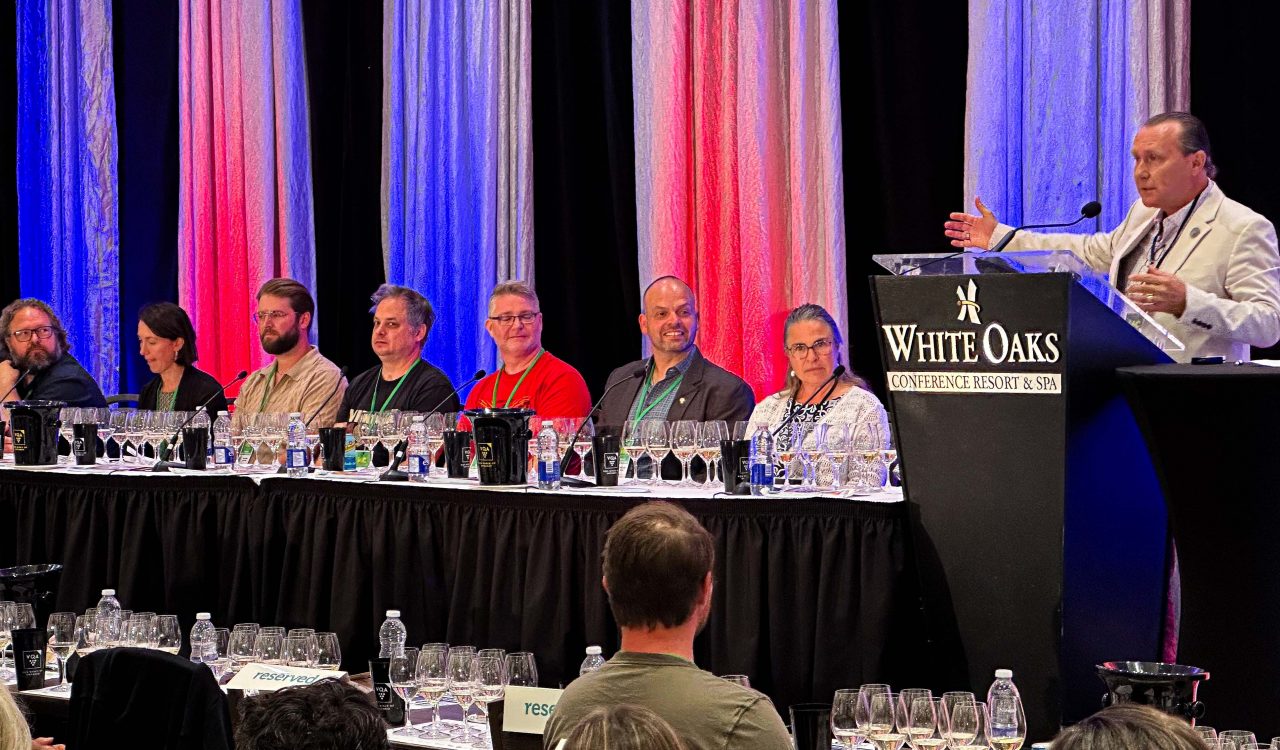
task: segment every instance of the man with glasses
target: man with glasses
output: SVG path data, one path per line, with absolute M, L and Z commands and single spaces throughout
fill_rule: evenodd
M 754 405 L 754 393 L 745 381 L 704 358 L 696 345 L 699 317 L 693 292 L 685 282 L 674 276 L 663 276 L 652 282 L 643 293 L 643 307 L 638 319 L 640 331 L 650 342 L 652 357 L 622 366 L 610 374 L 606 388 L 631 378 L 632 384 L 622 384 L 607 393 L 599 410 L 599 424 L 619 427 L 627 421 L 643 419 L 708 421 L 723 420 L 731 427 L 733 422 L 747 419 Z M 669 453 L 662 465 L 663 478 L 680 479 L 681 463 Z M 643 366 L 646 376 L 637 380 L 633 374 Z
M 238 424 L 248 417 L 259 412 L 276 413 L 300 412 L 305 420 L 317 415 L 310 425 L 312 429 L 333 426 L 347 383 L 339 367 L 324 357 L 309 342 L 309 330 L 315 309 L 314 300 L 303 285 L 293 279 L 277 278 L 266 282 L 257 294 L 257 308 L 253 318 L 263 350 L 275 357 L 271 364 L 250 374 L 237 396 L 235 418 Z
M 500 283 L 491 293 L 485 327 L 497 346 L 502 362 L 497 371 L 485 377 L 471 390 L 465 405 L 467 409 L 490 407 L 531 408 L 544 417 L 585 417 L 591 407 L 590 395 L 584 379 L 577 370 L 543 349 L 541 341 L 542 319 L 538 298 L 531 286 L 519 280 Z
M 101 390 L 92 377 L 69 352 L 70 347 L 65 331 L 56 314 L 49 305 L 39 299 L 23 298 L 12 303 L 0 311 L 0 335 L 4 335 L 0 347 L 0 400 L 10 400 L 15 392 L 18 399 L 62 401 L 72 406 L 105 407 L 106 402 Z

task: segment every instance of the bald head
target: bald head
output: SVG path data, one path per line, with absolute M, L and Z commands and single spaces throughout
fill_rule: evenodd
M 642 333 L 648 337 L 655 355 L 680 355 L 688 351 L 694 346 L 698 325 L 698 314 L 692 289 L 682 280 L 674 276 L 663 276 L 653 281 L 646 289 L 643 296 L 643 310 L 639 317 L 639 323 Z

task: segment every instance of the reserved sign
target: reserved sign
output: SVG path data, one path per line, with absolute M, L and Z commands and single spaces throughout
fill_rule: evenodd
M 337 671 L 254 663 L 250 663 L 242 668 L 225 686 L 229 689 L 273 691 L 292 686 L 308 685 L 323 679 L 332 678 L 342 678 L 348 674 L 344 671 Z
M 542 735 L 547 721 L 554 711 L 563 690 L 547 688 L 516 686 L 507 686 L 505 691 L 503 731 Z

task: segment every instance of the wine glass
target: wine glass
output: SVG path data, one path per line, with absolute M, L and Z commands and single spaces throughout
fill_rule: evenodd
M 1225 730 L 1218 733 L 1222 750 L 1241 750 L 1246 743 L 1256 743 L 1256 736 L 1253 732 L 1245 730 Z
M 845 464 L 847 460 L 849 448 L 849 424 L 841 422 L 821 423 L 817 425 L 816 436 L 816 442 L 826 454 L 831 465 L 833 488 L 838 491 L 842 487 Z
M 698 453 L 706 466 L 706 477 L 704 485 L 711 485 L 718 475 L 723 479 L 723 470 L 720 466 L 721 456 L 721 443 L 728 439 L 729 433 L 725 420 L 710 420 L 700 424 L 698 436 Z
M 124 414 L 122 422 L 116 432 L 115 439 L 120 451 L 120 462 L 125 463 L 134 463 L 140 454 L 139 444 L 141 439 L 142 427 L 145 421 L 144 413 L 136 409 L 131 409 Z
M 253 659 L 259 663 L 271 665 L 278 665 L 283 663 L 284 634 L 260 630 L 255 640 L 254 653 Z
M 439 739 L 450 737 L 440 727 L 440 704 L 449 686 L 448 669 L 449 645 L 441 643 L 423 644 L 418 656 L 416 672 L 416 679 L 419 694 L 425 698 L 433 713 L 431 727 L 420 735 L 424 738 Z
M 488 726 L 489 704 L 504 697 L 507 680 L 504 657 L 491 653 L 479 652 L 475 660 L 474 677 L 476 684 L 476 694 L 475 699 L 483 721 L 488 730 L 491 737 L 493 728 Z M 482 737 L 474 743 L 478 746 L 485 746 L 488 742 Z
M 830 723 L 832 734 L 841 744 L 845 750 L 854 750 L 865 738 L 859 726 L 857 719 L 857 711 L 859 703 L 859 691 L 851 689 L 840 689 L 835 692 L 830 717 Z
M 811 424 L 806 427 L 806 438 L 801 444 L 800 449 L 802 457 L 802 461 L 805 465 L 807 476 L 806 482 L 811 490 L 815 489 L 819 486 L 818 475 L 818 470 L 821 460 L 825 453 L 824 446 L 817 433 L 819 424 Z
M 796 419 L 779 431 L 775 443 L 775 448 L 781 468 L 778 473 L 781 485 L 785 489 L 790 488 L 793 465 L 797 457 L 796 449 L 801 443 L 804 433 L 803 424 Z M 803 477 L 800 483 L 803 484 Z
M 893 479 L 894 465 L 898 459 L 898 452 L 894 438 L 894 432 L 891 418 L 886 429 L 882 430 L 881 439 L 881 461 L 884 466 L 885 486 L 891 485 Z
M 256 655 L 255 646 L 258 633 L 257 624 L 238 624 L 232 629 L 228 649 L 231 659 L 232 670 L 238 672 L 254 660 Z
M 313 648 L 313 637 L 308 634 L 290 634 L 285 637 L 283 644 L 283 659 L 287 666 L 308 668 L 315 666 L 315 656 Z
M 898 729 L 908 735 L 907 744 L 911 744 L 911 734 L 909 730 L 912 704 L 919 698 L 931 699 L 931 691 L 927 689 L 912 689 L 902 689 L 897 693 L 895 707 L 896 713 L 896 722 Z
M 877 431 L 870 425 L 857 425 L 850 440 L 850 451 L 854 461 L 853 484 L 852 489 L 856 492 L 873 492 L 879 489 L 879 485 L 875 482 L 878 478 L 878 471 L 873 471 L 873 465 L 878 468 L 880 452 L 880 446 Z
M 419 656 L 419 648 L 407 647 L 391 657 L 388 669 L 390 687 L 404 703 L 404 725 L 392 734 L 399 736 L 419 737 L 422 733 L 413 727 L 410 720 L 410 713 L 413 696 L 418 692 L 417 663 Z
M 97 650 L 95 622 L 96 617 L 93 613 L 76 616 L 75 623 L 75 653 L 83 657 Z
M 1218 737 L 1215 727 L 1204 725 L 1197 725 L 1192 728 L 1206 743 L 1213 747 Z M 1275 739 L 1272 744 L 1275 745 Z
M 14 676 L 13 672 L 8 666 L 8 660 L 3 656 L 11 641 L 11 622 L 13 614 L 13 602 L 0 601 L 0 683 Z
M 896 704 L 897 700 L 894 694 L 887 692 L 868 695 L 868 723 L 869 727 L 868 738 L 879 750 L 899 750 L 906 741 L 906 734 L 895 730 L 897 719 Z
M 738 685 L 745 688 L 750 688 L 750 680 L 748 675 L 742 674 L 727 674 L 720 677 L 727 682 Z
M 910 704 L 905 728 L 911 745 L 916 750 L 941 750 L 946 744 L 946 739 L 941 735 L 939 712 L 941 708 L 941 699 L 934 699 L 930 697 L 916 697 Z
M 987 709 L 986 717 L 987 739 L 993 750 L 1020 750 L 1026 738 L 1027 725 L 1022 702 L 1016 694 L 993 695 Z
M 75 624 L 76 616 L 73 612 L 56 612 L 49 615 L 46 631 L 48 648 L 53 651 L 58 663 L 59 683 L 53 690 L 59 692 L 65 692 L 70 690 L 70 686 L 67 682 L 65 671 L 65 662 L 76 646 Z
M 425 416 L 424 422 L 429 453 L 428 468 L 428 478 L 435 470 L 436 456 L 443 446 L 446 420 L 444 414 L 433 413 Z
M 532 652 L 513 652 L 506 655 L 506 668 L 508 680 L 508 685 L 538 687 L 538 676 L 535 657 Z
M 104 439 L 104 452 L 109 462 L 124 461 L 124 444 L 123 435 L 126 430 L 126 425 L 129 415 L 134 411 L 131 409 L 117 409 L 109 411 L 106 427 L 99 425 L 99 435 Z M 107 443 L 109 439 L 114 441 L 117 446 L 117 459 L 111 459 Z
M 128 645 L 143 648 L 156 648 L 157 644 L 156 631 L 156 614 L 143 612 L 132 614 L 126 625 L 125 640 Z
M 954 703 L 947 715 L 948 720 L 946 738 L 950 747 L 954 748 L 979 746 L 981 742 L 981 713 L 978 702 L 971 700 L 961 700 Z M 944 705 L 947 697 L 944 693 Z
M 400 442 L 404 440 L 405 434 L 405 425 L 401 418 L 401 412 L 397 410 L 383 411 L 378 417 L 377 424 L 377 430 L 379 442 L 388 453 L 388 465 L 392 467 L 396 462 L 395 451 Z M 434 453 L 430 462 L 434 463 Z
M 579 477 L 584 479 L 586 475 L 585 462 L 585 455 L 593 448 L 593 439 L 595 435 L 595 426 L 589 417 L 572 419 L 577 436 L 572 447 L 579 460 Z
M 690 474 L 690 462 L 698 447 L 698 422 L 689 420 L 678 420 L 670 424 L 670 444 L 672 451 L 680 462 L 682 467 L 681 478 L 677 486 L 693 486 Z
M 579 421 L 571 417 L 553 417 L 553 426 L 557 434 L 557 456 L 561 463 L 560 469 L 562 477 L 567 474 L 569 466 L 566 456 L 572 447 L 570 441 Z
M 649 485 L 659 485 L 661 480 L 661 466 L 665 458 L 671 451 L 669 424 L 664 420 L 648 419 L 642 421 L 642 426 L 647 452 L 651 459 L 651 475 Z
M 619 461 L 619 484 L 625 483 L 629 467 L 634 466 L 638 477 L 639 465 L 636 459 L 645 453 L 645 448 L 639 427 L 641 423 L 635 420 L 628 420 L 623 424 L 620 442 Z
M 336 633 L 332 632 L 320 632 L 315 634 L 317 648 L 316 667 L 325 670 L 339 670 L 341 665 L 341 653 L 340 642 Z
M 81 408 L 75 407 L 62 407 L 59 412 L 59 431 L 63 439 L 70 450 L 73 438 L 73 427 L 79 421 Z M 74 455 L 71 460 L 74 462 Z
M 455 648 L 450 650 L 447 663 L 447 671 L 450 691 L 461 708 L 464 720 L 462 735 L 457 741 L 464 745 L 472 744 L 469 723 L 464 719 L 475 699 L 476 684 L 474 675 L 475 653 Z

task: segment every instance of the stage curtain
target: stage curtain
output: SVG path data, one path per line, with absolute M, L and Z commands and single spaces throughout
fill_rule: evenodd
M 1189 107 L 1190 0 L 1071 0 L 1055 3 L 1036 3 L 1031 0 L 970 0 L 964 191 L 966 209 L 971 208 L 976 194 L 1007 224 L 1060 222 L 1074 219 L 1085 202 L 1099 199 L 1104 209 L 1098 220 L 1081 223 L 1082 231 L 1107 231 L 1119 224 L 1137 195 L 1132 178 L 1131 142 L 1140 124 L 1152 115 Z
M 17 4 L 17 163 L 20 294 L 45 300 L 58 312 L 74 354 L 108 394 L 118 387 L 117 363 L 119 352 L 117 150 L 110 0 L 20 0 Z
M 532 169 L 530 87 L 529 0 L 487 0 L 463 3 L 437 3 L 426 0 L 385 0 L 383 6 L 383 247 L 387 281 L 415 288 L 433 302 L 438 321 L 428 340 L 424 355 L 457 382 L 466 380 L 477 366 L 493 368 L 495 348 L 483 328 L 489 291 L 497 280 L 533 278 Z
M 179 297 L 191 316 L 198 336 L 202 367 L 224 381 L 245 367 L 260 367 L 267 361 L 250 320 L 258 287 L 271 277 L 290 276 L 315 291 L 312 191 L 304 55 L 299 0 L 181 0 L 179 8 Z
M 697 293 L 703 325 L 698 341 L 707 357 L 746 378 L 759 397 L 780 387 L 786 360 L 780 356 L 782 323 L 789 309 L 804 302 L 821 303 L 846 330 L 846 283 L 837 2 L 833 0 L 636 0 L 632 7 L 639 264 L 641 286 L 664 273 L 686 278 Z

